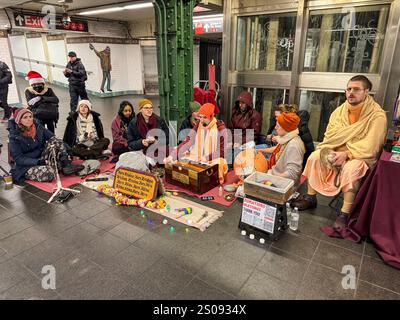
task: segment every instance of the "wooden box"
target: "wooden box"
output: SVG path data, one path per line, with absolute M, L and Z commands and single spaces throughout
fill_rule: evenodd
M 255 172 L 244 180 L 244 194 L 252 196 L 258 199 L 264 200 L 279 204 L 285 204 L 289 198 L 294 192 L 294 181 L 290 179 L 281 177 L 259 172 Z M 267 180 L 271 181 L 273 184 L 271 187 L 262 183 Z
M 203 194 L 214 188 L 219 185 L 219 181 L 218 164 L 212 165 L 201 164 L 190 162 L 192 163 L 175 162 L 177 163 L 165 165 L 165 175 L 166 181 L 174 185 L 176 185 L 197 194 Z

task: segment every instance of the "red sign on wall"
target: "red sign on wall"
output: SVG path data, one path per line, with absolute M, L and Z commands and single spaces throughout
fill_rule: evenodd
M 16 27 L 21 27 L 41 29 L 45 29 L 47 30 L 52 29 L 63 30 L 84 32 L 88 32 L 88 25 L 86 21 L 78 21 L 72 19 L 71 22 L 62 22 L 62 17 L 56 17 L 55 20 L 54 26 L 51 25 L 51 21 L 48 16 L 34 15 L 29 15 L 14 13 L 14 19 Z

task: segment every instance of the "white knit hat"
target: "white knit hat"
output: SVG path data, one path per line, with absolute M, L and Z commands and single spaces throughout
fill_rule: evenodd
M 38 72 L 34 71 L 29 71 L 26 78 L 24 79 L 28 80 L 30 85 L 41 83 L 45 83 L 45 81 L 44 79 Z
M 80 106 L 84 104 L 85 105 L 87 106 L 89 110 L 92 110 L 92 105 L 90 101 L 88 100 L 80 100 L 77 106 L 77 107 L 76 111 L 80 112 L 79 111 Z

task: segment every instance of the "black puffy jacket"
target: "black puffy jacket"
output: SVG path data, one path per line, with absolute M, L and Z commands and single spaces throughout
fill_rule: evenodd
M 8 85 L 12 83 L 12 74 L 9 68 L 5 62 L 0 61 L 0 89 L 8 87 Z
M 87 74 L 84 66 L 80 58 L 78 58 L 73 62 L 69 61 L 66 67 L 67 69 L 71 69 L 72 73 L 68 74 L 64 74 L 68 79 L 70 85 L 84 85 L 86 80 L 87 80 Z
M 38 97 L 38 96 L 42 98 L 34 104 L 27 107 L 32 111 L 34 118 L 41 120 L 54 120 L 57 124 L 59 117 L 59 112 L 58 107 L 59 99 L 51 88 L 47 88 L 47 91 L 43 94 L 36 94 L 30 86 L 25 91 L 26 99 L 28 103 L 32 98 Z

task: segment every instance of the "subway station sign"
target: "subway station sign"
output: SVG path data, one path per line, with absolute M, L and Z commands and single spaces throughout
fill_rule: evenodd
M 193 24 L 195 35 L 199 35 L 209 33 L 222 33 L 223 29 L 223 23 L 222 18 L 221 20 L 215 21 L 216 20 L 210 21 L 194 21 Z
M 88 32 L 88 25 L 86 21 L 82 21 L 73 19 L 69 22 L 63 22 L 61 16 L 55 16 L 55 19 L 53 19 L 48 15 L 31 15 L 19 13 L 14 13 L 14 22 L 16 27 L 33 28 L 37 29 L 52 30 L 52 29 L 69 31 L 84 32 Z

